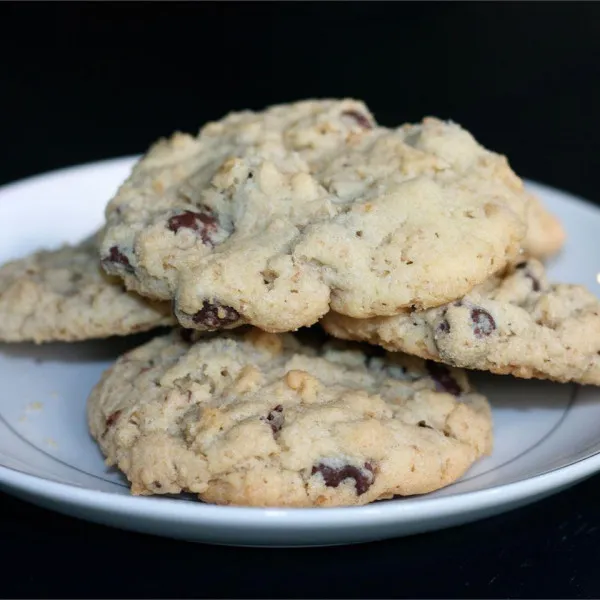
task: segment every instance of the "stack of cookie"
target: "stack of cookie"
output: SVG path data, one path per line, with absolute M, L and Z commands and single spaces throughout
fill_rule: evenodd
M 133 494 L 194 493 L 209 503 L 267 506 L 357 505 L 400 495 L 423 494 L 452 483 L 492 448 L 492 422 L 489 401 L 473 389 L 463 369 L 477 369 L 517 376 L 600 384 L 600 302 L 581 286 L 547 283 L 542 261 L 559 250 L 565 238 L 560 223 L 528 192 L 503 157 L 484 148 L 461 126 L 431 118 L 394 129 L 379 126 L 363 102 L 326 100 L 275 106 L 261 112 L 239 112 L 203 127 L 197 136 L 177 134 L 152 146 L 109 202 L 102 231 L 77 246 L 42 252 L 0 268 L 0 337 L 6 341 L 69 341 L 129 334 L 165 326 L 172 328 L 118 359 L 92 391 L 88 404 L 89 428 L 108 460 L 128 477 Z

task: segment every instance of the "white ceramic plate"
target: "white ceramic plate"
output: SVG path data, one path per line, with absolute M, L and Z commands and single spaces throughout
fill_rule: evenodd
M 406 535 L 469 522 L 540 499 L 600 470 L 600 389 L 514 379 L 510 377 L 475 375 L 475 383 L 490 397 L 494 411 L 496 444 L 493 455 L 474 466 L 459 483 L 427 496 L 384 501 L 363 507 L 316 509 L 266 509 L 210 506 L 191 498 L 131 497 L 123 477 L 105 467 L 101 454 L 86 430 L 85 399 L 102 372 L 131 341 L 123 340 L 117 343 L 101 342 L 36 346 L 25 344 L 0 346 L 0 487 L 29 501 L 67 514 L 116 527 L 189 540 L 238 545 L 284 546 L 342 544 Z M 78 241 L 101 224 L 105 202 L 127 175 L 133 159 L 121 159 L 54 172 L 0 189 L 0 262 L 17 257 L 40 247 Z M 551 275 L 566 282 L 582 283 L 597 291 L 597 236 L 600 229 L 600 209 L 564 193 L 532 183 L 532 190 L 542 196 L 548 207 L 563 219 L 569 238 L 564 252 L 551 266 Z

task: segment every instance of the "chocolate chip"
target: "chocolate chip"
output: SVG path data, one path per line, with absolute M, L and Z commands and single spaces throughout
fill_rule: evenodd
M 272 430 L 273 434 L 278 433 L 281 429 L 283 425 L 284 421 L 283 408 L 281 405 L 276 405 L 269 413 L 266 418 L 264 416 L 260 419 L 269 424 Z
M 185 211 L 168 219 L 167 227 L 172 231 L 177 232 L 183 228 L 192 230 L 199 233 L 203 243 L 214 246 L 214 241 L 210 236 L 217 231 L 218 226 L 216 218 L 207 212 L 199 212 Z
M 311 475 L 318 473 L 322 475 L 324 482 L 327 487 L 338 487 L 343 480 L 350 479 L 354 480 L 357 495 L 361 495 L 368 491 L 375 479 L 374 470 L 372 463 L 366 462 L 362 469 L 352 465 L 345 465 L 341 467 L 331 467 L 321 462 L 312 468 Z
M 531 272 L 527 271 L 524 276 L 530 279 L 532 283 L 532 290 L 537 292 L 541 290 L 541 285 L 539 281 Z M 526 261 L 518 263 L 519 264 L 515 265 L 515 269 L 523 270 L 527 268 L 528 264 Z
M 240 319 L 240 314 L 233 308 L 228 306 L 224 306 L 217 303 L 211 303 L 204 300 L 202 309 L 193 315 L 192 319 L 194 323 L 204 326 L 209 329 L 218 329 L 226 325 L 234 323 Z
M 418 427 L 432 429 L 434 428 L 429 425 L 423 420 L 422 420 L 417 423 Z
M 435 332 L 439 333 L 446 334 L 450 332 L 450 325 L 448 321 L 446 320 L 442 320 L 438 325 Z
M 126 271 L 133 272 L 133 269 L 127 256 L 121 252 L 117 246 L 112 246 L 109 250 L 109 255 L 103 259 L 103 262 L 110 262 L 120 264 L 124 266 Z
M 462 390 L 457 382 L 452 376 L 449 370 L 446 366 L 436 362 L 427 360 L 426 363 L 426 367 L 429 374 L 435 382 L 437 390 L 447 392 L 458 397 L 462 392 Z
M 445 317 L 448 311 L 448 307 L 444 307 L 441 312 L 441 316 L 443 319 L 436 328 L 436 333 L 446 334 L 450 332 L 451 329 L 450 324 Z M 455 306 L 461 306 L 461 301 L 459 300 L 454 303 Z
M 106 424 L 105 430 L 102 434 L 102 438 L 104 438 L 108 432 L 109 428 L 113 426 L 118 419 L 122 411 L 121 410 L 117 410 L 112 413 L 107 417 L 105 422 Z
M 120 415 L 122 411 L 121 410 L 117 410 L 110 414 L 106 419 L 106 427 L 110 427 L 116 422 Z
M 532 281 L 532 290 L 536 292 L 541 290 L 541 286 L 539 280 L 532 275 L 531 273 L 527 273 L 527 277 Z
M 342 113 L 342 116 L 345 116 L 354 119 L 358 125 L 365 129 L 372 129 L 373 126 L 367 116 L 355 110 L 347 110 Z
M 153 484 L 155 488 L 160 489 L 162 488 L 162 484 L 158 481 L 154 481 Z
M 529 271 L 528 270 L 524 272 L 524 276 L 530 280 L 531 282 L 532 287 L 532 291 L 536 291 L 534 292 L 540 291 L 541 287 L 540 281 Z
M 472 308 L 470 314 L 470 316 L 475 337 L 480 338 L 486 337 L 492 334 L 496 327 L 495 321 L 490 313 L 481 308 Z

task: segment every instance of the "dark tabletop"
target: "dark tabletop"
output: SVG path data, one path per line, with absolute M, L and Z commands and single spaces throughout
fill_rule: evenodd
M 600 196 L 600 4 L 594 3 L 302 3 L 143 3 L 121 4 L 75 2 L 68 4 L 0 3 L 0 184 L 58 167 L 143 151 L 151 141 L 176 129 L 195 132 L 201 123 L 234 109 L 253 108 L 306 97 L 351 96 L 365 98 L 381 124 L 393 125 L 429 114 L 453 119 L 469 128 L 483 144 L 507 155 L 518 174 L 563 188 L 597 202 Z M 0 553 L 3 557 L 0 595 L 16 597 L 571 597 L 600 597 L 600 572 L 597 566 L 600 544 L 600 477 L 596 477 L 542 502 L 474 524 L 421 536 L 355 546 L 313 549 L 240 549 L 187 543 L 124 532 L 61 516 L 0 494 Z

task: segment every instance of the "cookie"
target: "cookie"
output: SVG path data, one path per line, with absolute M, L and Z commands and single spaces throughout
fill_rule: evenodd
M 510 170 L 505 158 L 484 149 L 462 127 L 430 118 L 419 124 L 392 130 L 377 126 L 372 115 L 360 101 L 310 101 L 273 107 L 262 112 L 235 113 L 204 127 L 197 137 L 178 134 L 153 146 L 135 167 L 106 209 L 107 228 L 100 250 L 105 270 L 123 278 L 128 288 L 155 299 L 173 300 L 176 317 L 187 328 L 212 330 L 252 324 L 271 332 L 290 331 L 313 323 L 331 309 L 358 318 L 396 314 L 407 306 L 432 307 L 462 296 L 517 256 L 526 231 L 527 201 L 520 179 Z
M 532 194 L 528 194 L 528 215 L 527 219 L 528 227 L 526 235 L 522 243 L 522 258 L 536 258 L 542 260 L 550 257 L 556 254 L 564 245 L 566 234 L 563 227 L 558 218 L 547 210 L 539 198 Z
M 133 494 L 160 494 L 190 492 L 211 503 L 257 506 L 334 506 L 362 504 L 394 496 L 426 493 L 447 485 L 459 478 L 475 460 L 492 450 L 492 428 L 490 408 L 486 399 L 472 390 L 464 372 L 411 357 L 369 353 L 349 345 L 301 343 L 293 334 L 272 334 L 252 329 L 227 332 L 193 341 L 189 330 L 176 331 L 155 339 L 121 357 L 94 388 L 88 403 L 89 428 L 111 465 L 117 465 L 129 479 Z
M 128 334 L 145 331 L 159 326 L 172 324 L 174 320 L 168 304 L 154 302 L 125 291 L 121 279 L 108 277 L 99 267 L 97 239 L 91 238 L 77 245 L 66 245 L 56 250 L 39 251 L 27 257 L 9 262 L 0 267 L 0 341 L 9 342 L 33 341 L 37 343 L 53 341 L 74 341 Z
M 600 300 L 583 286 L 548 283 L 542 264 L 534 258 L 518 264 L 503 276 L 490 279 L 460 300 L 442 307 L 425 311 L 408 312 L 394 317 L 359 320 L 331 313 L 321 323 L 328 333 L 342 339 L 361 340 L 380 345 L 389 350 L 403 351 L 421 357 L 460 367 L 483 370 L 525 378 L 538 378 L 566 382 L 600 385 Z

